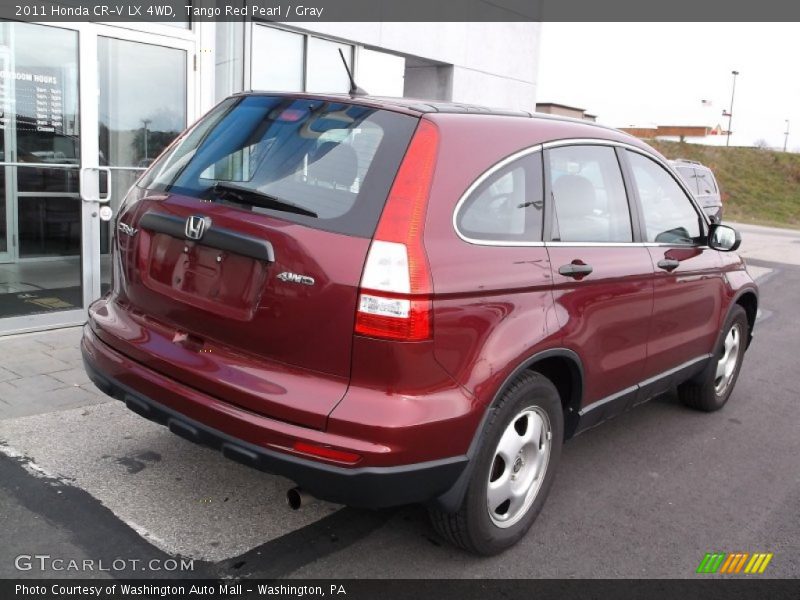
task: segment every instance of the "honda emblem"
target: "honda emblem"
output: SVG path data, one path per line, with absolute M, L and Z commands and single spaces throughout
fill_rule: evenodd
M 202 238 L 207 227 L 211 226 L 211 219 L 207 217 L 197 216 L 191 216 L 186 220 L 185 231 L 185 235 L 187 239 L 194 240 L 199 240 Z

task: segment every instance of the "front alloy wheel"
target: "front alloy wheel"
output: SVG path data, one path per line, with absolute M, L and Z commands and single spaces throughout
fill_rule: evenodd
M 722 330 L 722 334 L 714 353 L 705 369 L 692 379 L 678 386 L 679 398 L 689 407 L 708 412 L 718 410 L 726 404 L 733 390 L 741 368 L 746 348 L 750 325 L 745 311 L 740 305 L 733 305 Z
M 742 338 L 741 327 L 739 323 L 733 323 L 724 340 L 723 352 L 717 363 L 714 382 L 716 394 L 721 396 L 730 384 L 737 367 Z

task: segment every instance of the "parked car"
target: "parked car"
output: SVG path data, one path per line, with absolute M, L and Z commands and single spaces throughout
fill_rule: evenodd
M 670 162 L 684 181 L 712 222 L 718 223 L 722 222 L 722 203 L 720 191 L 714 175 L 710 168 L 696 161 L 685 159 L 677 159 Z
M 521 539 L 537 516 L 552 484 L 564 440 L 676 385 L 685 404 L 704 411 L 718 410 L 730 399 L 755 322 L 759 292 L 735 251 L 740 238 L 732 228 L 711 223 L 663 157 L 632 136 L 583 122 L 451 104 L 365 97 L 248 93 L 229 97 L 174 142 L 129 192 L 115 224 L 113 290 L 91 306 L 82 344 L 86 370 L 97 386 L 132 410 L 190 440 L 220 450 L 227 457 L 297 482 L 289 497 L 296 506 L 306 494 L 363 508 L 426 503 L 436 529 L 454 544 L 478 554 L 496 554 Z

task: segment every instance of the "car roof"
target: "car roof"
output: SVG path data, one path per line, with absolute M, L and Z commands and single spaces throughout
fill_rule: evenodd
M 262 95 L 279 96 L 336 101 L 378 107 L 390 110 L 400 110 L 404 112 L 412 112 L 417 114 L 436 113 L 489 114 L 509 116 L 529 117 L 533 114 L 528 111 L 500 109 L 472 104 L 400 97 L 340 94 L 324 94 L 301 92 L 276 92 L 265 90 L 250 90 L 233 95 Z
M 589 121 L 557 115 L 518 110 L 500 108 L 468 103 L 401 97 L 394 97 L 363 95 L 337 94 L 325 94 L 301 92 L 276 92 L 265 90 L 249 90 L 235 94 L 233 96 L 250 95 L 265 95 L 327 100 L 332 101 L 345 101 L 351 103 L 418 115 L 434 113 L 476 115 L 483 115 L 530 118 L 577 123 L 592 126 L 602 130 L 619 131 L 613 128 Z
M 679 159 L 673 159 L 669 161 L 673 166 L 678 167 L 686 167 L 697 168 L 705 170 L 710 172 L 712 170 L 705 165 L 695 160 L 678 158 Z
M 569 138 L 603 139 L 626 143 L 644 149 L 653 154 L 661 156 L 658 152 L 633 136 L 617 129 L 589 121 L 562 116 L 518 110 L 499 109 L 475 104 L 430 100 L 424 99 L 342 94 L 325 94 L 302 92 L 278 92 L 266 90 L 247 90 L 233 96 L 264 95 L 336 102 L 343 102 L 422 117 L 426 115 L 437 121 L 454 119 L 459 121 L 482 117 L 496 117 L 498 126 L 501 121 L 516 123 L 517 127 L 525 124 L 522 129 L 535 128 L 537 132 L 538 143 L 550 140 Z

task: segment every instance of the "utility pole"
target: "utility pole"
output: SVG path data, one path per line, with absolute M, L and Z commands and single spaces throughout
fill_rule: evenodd
M 150 119 L 142 119 L 141 122 L 143 123 L 144 135 L 144 159 L 150 158 L 148 156 L 148 139 L 149 135 L 148 128 L 149 124 L 153 121 Z
M 732 92 L 731 99 L 730 108 L 728 112 L 728 117 L 729 119 L 726 143 L 726 146 L 729 146 L 730 141 L 732 120 L 734 100 L 735 95 L 736 77 L 738 76 L 739 72 L 735 70 L 732 71 L 733 79 Z
M 785 121 L 786 125 L 785 138 L 783 150 L 785 153 L 787 150 L 789 131 L 790 122 L 788 119 Z

